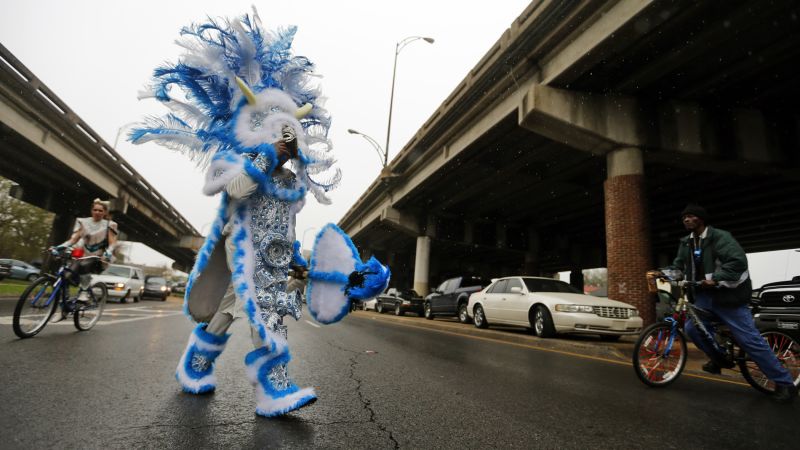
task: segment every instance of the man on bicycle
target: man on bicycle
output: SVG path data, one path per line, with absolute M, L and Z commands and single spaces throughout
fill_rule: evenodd
M 103 201 L 98 198 L 93 201 L 90 217 L 77 218 L 72 234 L 68 240 L 56 247 L 57 251 L 73 245 L 83 247 L 85 251 L 84 256 L 97 256 L 97 258 L 87 258 L 73 261 L 70 269 L 72 273 L 70 281 L 74 284 L 79 284 L 81 288 L 79 294 L 78 301 L 84 301 L 88 298 L 87 293 L 92 274 L 101 272 L 103 268 L 103 262 L 111 262 L 117 242 L 118 227 L 117 223 L 107 218 L 109 206 L 109 201 Z M 54 321 L 59 321 L 60 317 L 54 316 Z
M 716 350 L 710 340 L 714 332 L 710 320 L 714 319 L 728 326 L 735 340 L 769 379 L 775 383 L 774 400 L 784 403 L 792 402 L 798 393 L 791 374 L 778 360 L 755 326 L 753 318 L 747 306 L 751 298 L 752 284 L 749 276 L 747 259 L 744 250 L 729 232 L 707 226 L 708 214 L 704 207 L 690 203 L 681 214 L 682 222 L 690 234 L 681 239 L 677 255 L 671 268 L 682 270 L 687 280 L 699 282 L 698 288 L 689 288 L 688 294 L 695 307 L 704 312 L 702 322 L 710 336 L 690 320 L 685 324 L 685 331 L 695 344 L 712 359 L 702 366 L 704 371 L 718 375 L 722 368 L 733 367 Z

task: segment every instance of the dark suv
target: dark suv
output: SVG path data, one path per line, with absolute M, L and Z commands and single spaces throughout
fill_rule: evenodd
M 790 281 L 767 283 L 758 290 L 758 300 L 754 316 L 758 329 L 762 331 L 771 330 L 777 330 L 786 332 L 796 339 L 800 339 L 800 276 L 796 276 Z
M 429 294 L 425 297 L 424 306 L 424 315 L 426 319 L 432 320 L 436 315 L 445 316 L 457 316 L 462 323 L 468 323 L 470 320 L 466 309 L 469 297 L 472 293 L 480 291 L 490 284 L 490 281 L 478 276 L 458 276 L 460 277 L 451 278 L 443 282 Z

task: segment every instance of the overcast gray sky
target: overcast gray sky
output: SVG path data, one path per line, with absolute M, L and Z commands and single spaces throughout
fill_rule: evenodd
M 293 47 L 296 54 L 307 56 L 316 63 L 333 122 L 330 135 L 344 176 L 341 187 L 332 193 L 333 206 L 318 205 L 311 196 L 297 220 L 297 234 L 307 247 L 323 224 L 338 221 L 378 174 L 382 166 L 374 149 L 361 137 L 346 133 L 349 127 L 371 136 L 382 145 L 385 141 L 395 43 L 408 36 L 429 36 L 435 39 L 433 46 L 419 40 L 406 47 L 399 56 L 390 149 L 391 160 L 530 2 L 526 0 L 477 1 L 473 0 L 412 0 L 394 1 L 340 0 L 308 0 L 300 2 L 207 1 L 151 1 L 122 2 L 91 0 L 27 0 L 4 3 L 0 17 L 0 41 L 112 146 L 120 129 L 150 113 L 160 115 L 166 111 L 154 101 L 137 101 L 137 92 L 149 79 L 153 69 L 165 61 L 175 61 L 181 50 L 174 42 L 181 27 L 211 17 L 242 15 L 255 4 L 266 28 L 295 25 L 299 27 Z M 116 149 L 201 232 L 207 232 L 219 200 L 201 195 L 202 173 L 183 156 L 153 144 L 134 146 L 120 138 Z M 750 256 L 756 285 L 800 273 L 800 253 L 783 252 Z M 135 262 L 162 263 L 169 259 L 140 247 L 131 254 Z

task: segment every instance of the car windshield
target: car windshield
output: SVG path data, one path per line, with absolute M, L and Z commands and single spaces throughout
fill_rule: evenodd
M 582 292 L 565 282 L 557 280 L 547 279 L 524 278 L 525 285 L 530 292 L 545 292 L 568 293 L 584 294 Z
M 102 272 L 103 275 L 107 275 L 125 277 L 129 277 L 131 272 L 129 268 L 120 266 L 116 266 L 110 265 L 106 270 Z
M 149 284 L 153 284 L 166 285 L 166 281 L 164 278 L 158 277 L 150 277 L 152 278 L 148 278 L 147 283 Z
M 417 292 L 412 289 L 407 289 L 402 291 L 401 292 L 401 296 L 404 297 L 419 297 L 419 293 L 418 295 Z

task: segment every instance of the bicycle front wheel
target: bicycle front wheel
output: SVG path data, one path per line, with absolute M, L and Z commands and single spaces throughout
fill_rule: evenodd
M 61 287 L 54 287 L 54 280 L 48 277 L 40 277 L 27 287 L 21 296 L 17 303 L 14 311 L 12 323 L 14 332 L 19 338 L 29 338 L 34 336 L 40 332 L 45 326 L 58 305 L 58 291 Z
M 661 387 L 669 385 L 677 379 L 685 367 L 687 356 L 687 348 L 685 339 L 682 333 L 678 330 L 673 333 L 671 324 L 662 322 L 651 325 L 642 332 L 634 347 L 633 360 L 633 365 L 637 376 L 642 382 L 651 387 Z
M 794 381 L 795 386 L 800 386 L 800 344 L 789 335 L 779 331 L 765 331 L 762 335 L 777 358 L 781 363 L 790 373 Z M 775 385 L 747 355 L 741 349 L 738 360 L 739 367 L 744 378 L 752 387 L 761 392 L 769 394 L 774 392 Z
M 106 286 L 102 283 L 98 282 L 88 288 L 88 300 L 85 302 L 77 302 L 73 316 L 74 318 L 74 324 L 77 329 L 81 331 L 86 331 L 92 328 L 99 320 L 105 307 L 108 295 Z

